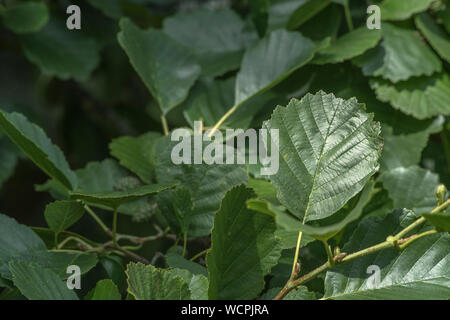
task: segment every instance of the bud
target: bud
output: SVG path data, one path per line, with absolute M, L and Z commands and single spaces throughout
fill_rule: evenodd
M 442 184 L 438 185 L 438 186 L 436 190 L 436 196 L 438 204 L 439 205 L 441 205 L 445 200 L 447 192 L 446 186 Z
M 301 269 L 301 267 L 299 263 L 297 261 L 295 268 L 295 273 L 298 275 L 300 273 Z

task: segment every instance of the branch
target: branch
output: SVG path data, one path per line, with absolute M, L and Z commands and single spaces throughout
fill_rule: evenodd
M 437 230 L 431 230 L 405 238 L 401 238 L 417 227 L 424 223 L 427 219 L 421 217 L 394 236 L 389 236 L 386 241 L 373 246 L 348 255 L 341 253 L 333 257 L 333 261 L 329 261 L 307 274 L 295 280 L 289 279 L 286 284 L 273 300 L 281 300 L 292 290 L 305 283 L 313 279 L 322 273 L 333 268 L 334 266 L 349 262 L 364 256 L 368 255 L 390 248 L 398 248 L 400 251 L 404 249 L 413 242 L 425 236 L 437 233 Z M 442 211 L 450 205 L 450 199 L 449 199 L 431 211 L 431 213 L 436 213 Z

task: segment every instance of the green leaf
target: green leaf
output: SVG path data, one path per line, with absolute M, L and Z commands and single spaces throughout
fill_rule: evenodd
M 96 286 L 93 292 L 93 294 L 90 300 L 121 300 L 121 296 L 119 292 L 117 287 L 111 279 L 104 279 L 106 280 L 101 280 L 97 282 Z
M 189 285 L 190 295 L 191 295 L 190 299 L 195 300 L 208 300 L 208 287 L 209 283 L 207 277 L 203 275 L 194 275 L 187 270 L 179 269 L 171 269 L 170 271 L 182 277 Z
M 381 171 L 388 171 L 400 167 L 407 167 L 420 164 L 422 152 L 427 145 L 430 134 L 439 132 L 442 130 L 443 118 L 439 116 L 429 127 L 422 131 L 408 134 L 401 134 L 395 135 L 392 128 L 386 125 L 382 125 L 382 130 L 384 142 L 382 156 L 380 161 L 381 165 Z
M 283 30 L 277 30 L 272 32 L 262 39 L 255 45 L 247 49 L 243 58 L 241 68 L 237 76 L 236 82 L 235 105 L 240 105 L 250 98 L 274 86 L 280 82 L 293 72 L 309 62 L 313 58 L 316 47 L 314 43 L 309 39 L 296 32 L 290 32 Z
M 279 130 L 279 142 L 272 137 L 270 142 L 278 144 L 280 164 L 278 172 L 269 177 L 277 190 L 278 199 L 285 206 L 297 217 L 306 222 L 325 218 L 332 215 L 361 190 L 370 178 L 379 168 L 378 162 L 382 141 L 380 137 L 380 126 L 372 121 L 373 115 L 367 114 L 362 105 L 357 102 L 355 98 L 345 100 L 337 98 L 332 94 L 326 94 L 322 91 L 314 95 L 308 94 L 300 100 L 292 99 L 287 107 L 278 106 L 272 114 L 272 118 L 264 123 L 263 128 Z
M 81 270 L 81 274 L 85 274 L 95 267 L 98 261 L 97 256 L 93 254 L 76 251 L 63 252 L 53 251 L 31 251 L 33 252 L 23 253 L 19 255 L 12 256 L 10 260 L 34 263 L 40 267 L 49 269 L 56 273 L 63 280 L 68 278 L 71 274 L 67 274 L 67 267 L 71 265 L 78 265 Z M 0 266 L 0 275 L 6 279 L 12 279 L 12 275 L 7 263 Z
M 128 171 L 121 167 L 115 160 L 108 158 L 100 162 L 91 162 L 87 164 L 85 168 L 76 170 L 79 183 L 79 191 L 81 190 L 85 193 L 93 193 L 91 194 L 110 192 L 131 189 L 138 187 L 140 183 L 137 178 L 131 177 Z M 118 207 L 118 212 L 124 214 L 131 216 L 135 220 L 139 221 L 151 217 L 155 212 L 154 205 L 150 204 L 147 198 L 140 198 L 140 199 L 124 203 Z M 98 202 L 90 202 L 87 204 L 107 210 L 114 210 L 111 207 L 103 205 Z
M 382 32 L 382 42 L 375 48 L 368 51 L 363 55 L 354 59 L 355 63 L 362 68 L 364 75 L 369 76 L 380 76 L 395 83 L 407 79 L 424 75 L 429 76 L 436 72 L 442 71 L 442 62 L 426 44 L 421 38 L 419 32 L 401 28 L 388 23 L 383 23 Z
M 125 291 L 126 287 L 126 280 L 125 269 L 122 262 L 121 258 L 117 256 L 109 255 L 110 256 L 101 257 L 100 262 L 103 268 L 118 288 L 119 292 Z
M 395 84 L 379 79 L 372 79 L 370 82 L 371 86 L 375 91 L 377 98 L 381 101 L 390 103 L 394 108 L 399 110 L 406 114 L 411 115 L 419 119 L 425 119 L 439 115 L 450 115 L 450 107 L 448 103 L 450 100 L 450 78 L 448 74 L 443 73 L 441 74 L 436 74 L 430 77 L 422 77 L 414 78 Z
M 430 15 L 424 13 L 415 17 L 415 23 L 418 28 L 426 38 L 430 44 L 443 59 L 450 63 L 450 36 L 434 21 Z
M 434 0 L 410 0 L 406 1 L 402 0 L 385 0 L 380 4 L 381 16 L 381 20 L 403 20 L 407 19 L 416 13 L 428 10 L 427 9 Z
M 406 168 L 400 167 L 390 171 L 383 173 L 379 179 L 383 184 L 384 188 L 388 191 L 390 197 L 394 202 L 394 208 L 407 208 L 413 210 L 415 213 L 420 214 L 431 211 L 437 205 L 435 193 L 436 188 L 439 183 L 439 177 L 435 174 L 425 169 L 420 168 L 416 166 Z
M 34 2 L 26 2 L 22 3 L 18 3 L 12 6 L 8 6 L 4 11 L 0 11 L 0 15 L 6 27 L 12 31 L 18 34 L 23 34 L 37 32 L 48 22 L 49 18 L 49 13 L 47 7 L 44 3 Z
M 275 232 L 275 236 L 280 239 L 282 249 L 289 249 L 296 248 L 299 232 L 294 230 L 295 231 L 280 228 Z M 301 248 L 312 242 L 316 240 L 312 237 L 306 234 L 302 234 L 302 236 L 300 244 L 300 248 Z
M 317 299 L 315 293 L 313 292 L 308 291 L 308 288 L 304 286 L 301 286 L 296 289 L 289 292 L 283 299 L 284 300 L 315 300 Z
M 206 268 L 201 265 L 194 262 L 186 259 L 177 253 L 170 252 L 165 255 L 165 257 L 168 265 L 172 268 L 186 269 L 187 270 L 194 275 L 202 275 L 206 277 L 208 276 L 208 273 Z
M 186 300 L 190 299 L 190 293 L 188 283 L 180 276 L 175 273 L 171 270 L 163 269 L 158 269 L 150 265 L 144 265 L 140 263 L 131 263 L 127 266 L 128 288 L 128 292 L 134 296 L 136 300 Z
M 316 56 L 311 63 L 319 64 L 336 63 L 340 63 L 346 60 L 353 58 L 362 54 L 368 50 L 376 46 L 381 38 L 381 31 L 376 29 L 375 30 L 371 30 L 365 27 L 361 27 L 342 36 L 329 46 L 319 50 Z
M 436 234 L 421 238 L 408 246 L 401 252 L 394 248 L 383 250 L 376 254 L 368 255 L 337 267 L 327 272 L 325 282 L 325 299 L 380 299 L 385 300 L 389 299 L 402 300 L 448 299 L 450 295 L 450 288 L 448 284 L 450 273 L 448 266 L 450 262 L 450 236 L 446 234 Z M 397 233 L 416 219 L 413 213 L 406 210 L 398 210 L 388 216 L 383 220 L 377 217 L 372 217 L 364 220 L 355 231 L 350 240 L 341 250 L 348 253 L 359 251 L 384 241 L 387 236 Z M 376 276 L 370 277 L 370 266 L 380 268 L 380 282 L 376 283 Z
M 17 223 L 14 219 L 0 213 L 0 266 L 5 265 L 12 259 L 17 256 L 31 254 L 29 253 L 40 251 L 46 251 L 47 249 L 43 241 L 29 228 L 23 225 Z
M 276 190 L 272 184 L 269 181 L 256 179 L 249 177 L 248 186 L 254 190 L 258 198 L 266 200 L 274 204 L 279 204 L 278 200 L 276 196 Z
M 293 231 L 298 234 L 299 231 L 301 231 L 310 237 L 320 240 L 327 240 L 333 237 L 340 231 L 344 229 L 346 225 L 358 219 L 363 212 L 364 207 L 368 204 L 375 192 L 373 181 L 369 181 L 363 190 L 355 206 L 339 222 L 323 226 L 312 226 L 303 224 L 299 221 L 288 224 L 283 224 L 287 231 L 291 232 Z M 279 210 L 274 210 L 274 207 L 267 203 L 267 202 L 256 199 L 247 200 L 247 208 L 257 211 L 275 215 L 278 222 L 282 217 Z M 305 246 L 308 242 L 308 239 L 305 239 Z
M 37 33 L 22 35 L 20 39 L 25 55 L 29 61 L 38 66 L 44 74 L 51 76 L 55 76 L 64 80 L 73 78 L 81 81 L 87 79 L 91 73 L 98 65 L 100 61 L 99 48 L 95 41 L 82 33 L 67 30 L 65 22 L 57 20 L 51 20 L 48 24 Z
M 161 134 L 156 132 L 149 132 L 137 137 L 131 137 L 123 136 L 113 140 L 109 145 L 111 155 L 117 158 L 120 162 L 120 164 L 136 174 L 146 183 L 151 183 L 154 173 L 155 162 L 153 148 L 154 150 L 155 140 L 161 136 Z
M 40 127 L 28 121 L 26 117 L 18 113 L 10 113 L 0 110 L 0 128 L 30 159 L 48 175 L 56 180 L 70 190 L 76 188 L 77 184 L 76 177 L 74 173 L 70 168 L 61 150 L 55 145 L 51 141 Z
M 97 257 L 93 254 L 65 252 L 56 252 L 48 251 L 44 242 L 29 228 L 23 225 L 19 224 L 13 219 L 0 213 L 0 276 L 6 279 L 11 279 L 11 274 L 8 264 L 11 260 L 18 260 L 26 262 L 32 262 L 49 269 L 56 273 L 63 279 L 68 277 L 66 272 L 67 266 L 74 264 L 79 265 L 83 274 L 87 272 L 97 264 Z
M 214 219 L 214 228 L 212 232 L 212 243 L 206 259 L 209 274 L 210 284 L 208 293 L 209 299 L 254 299 L 264 287 L 264 278 L 276 264 L 281 254 L 281 248 L 279 240 L 275 236 L 276 226 L 274 216 L 249 210 L 246 206 L 246 201 L 255 196 L 252 191 L 241 185 L 230 190 L 223 199 L 221 206 Z
M 203 76 L 218 76 L 232 70 L 238 69 L 242 58 L 243 50 L 254 37 L 254 35 L 245 32 L 245 25 L 241 18 L 231 9 L 210 10 L 204 9 L 197 9 L 187 12 L 179 12 L 173 16 L 164 20 L 163 30 L 168 35 L 191 50 L 196 57 L 201 67 Z
M 70 192 L 71 199 L 80 199 L 86 201 L 90 203 L 94 203 L 108 207 L 113 209 L 118 208 L 121 204 L 142 198 L 175 187 L 176 183 L 167 183 L 163 184 L 159 184 L 147 185 L 123 191 L 115 191 L 95 193 L 85 192 L 84 191 Z
M 158 103 L 161 111 L 165 114 L 179 104 L 186 98 L 191 87 L 194 83 L 200 73 L 200 67 L 189 53 L 187 49 L 161 31 L 153 29 L 147 30 L 142 30 L 131 22 L 128 18 L 121 18 L 120 23 L 121 32 L 118 35 L 118 41 L 130 59 L 132 65 Z
M 190 164 L 183 164 L 177 165 L 172 162 L 171 155 L 173 148 L 177 143 L 170 140 L 170 137 L 165 137 L 159 140 L 156 149 L 157 158 L 156 175 L 158 183 L 166 183 L 172 181 L 180 181 L 180 187 L 185 186 L 190 190 L 192 199 L 194 204 L 194 211 L 192 216 L 188 233 L 190 237 L 195 237 L 206 236 L 210 234 L 213 223 L 213 215 L 219 209 L 221 200 L 227 191 L 234 186 L 243 183 L 247 183 L 247 177 L 246 170 L 244 165 L 227 165 L 213 164 L 209 165 L 204 163 L 200 164 L 194 164 L 193 160 Z
M 50 228 L 57 234 L 67 229 L 80 219 L 84 213 L 84 208 L 81 202 L 75 201 L 56 201 L 46 206 L 44 214 L 46 221 Z
M 231 77 L 224 80 L 203 79 L 194 86 L 187 100 L 183 103 L 184 109 L 184 115 L 190 126 L 194 128 L 194 121 L 203 121 L 203 127 L 213 127 L 229 109 L 234 104 L 235 84 L 235 78 Z M 224 128 L 230 128 L 247 129 L 250 125 L 252 120 L 257 112 L 267 107 L 272 107 L 278 99 L 278 95 L 270 91 L 250 99 L 239 109 L 226 119 L 222 126 Z
M 291 15 L 286 26 L 287 29 L 292 30 L 297 28 L 309 20 L 317 14 L 331 4 L 331 0 L 310 0 L 305 3 L 301 4 Z
M 281 0 L 273 1 L 272 2 L 268 11 L 269 15 L 268 24 L 268 30 L 271 31 L 279 29 L 285 28 L 290 16 L 299 6 L 304 4 L 308 0 Z
M 194 300 L 208 300 L 208 287 L 209 285 L 208 278 L 202 275 L 194 275 L 191 280 L 189 284 L 189 289 L 191 293 L 191 299 Z
M 445 232 L 450 232 L 450 214 L 446 212 L 438 212 L 440 213 L 435 213 L 433 214 L 429 213 L 425 213 L 424 212 L 423 217 L 425 217 L 428 222 L 435 226 L 437 230 Z
M 121 167 L 114 159 L 107 158 L 99 162 L 89 162 L 84 168 L 76 170 L 79 189 L 85 191 L 83 192 L 96 193 L 109 191 L 113 191 L 117 188 L 118 181 L 125 178 L 129 175 L 126 170 Z
M 173 190 L 169 190 L 159 193 L 155 199 L 162 214 L 168 222 L 171 229 L 176 232 L 181 233 L 186 237 L 189 236 L 189 229 L 192 219 L 192 217 L 195 213 L 190 190 L 184 185 Z
M 43 268 L 32 263 L 14 261 L 10 263 L 10 267 L 13 277 L 14 285 L 18 287 L 22 294 L 30 300 L 78 300 L 77 296 L 73 290 L 68 289 L 67 284 L 61 280 L 59 276 L 50 269 Z

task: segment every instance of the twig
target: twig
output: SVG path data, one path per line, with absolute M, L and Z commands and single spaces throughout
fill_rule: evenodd
M 405 238 L 402 237 L 426 221 L 425 218 L 421 217 L 394 236 L 389 236 L 386 241 L 373 246 L 348 255 L 344 253 L 342 253 L 332 258 L 333 262 L 328 261 L 324 264 L 307 274 L 295 280 L 289 279 L 283 288 L 276 296 L 273 300 L 282 300 L 290 291 L 314 278 L 320 274 L 334 267 L 334 266 L 349 262 L 361 257 L 368 255 L 390 248 L 396 248 L 402 250 L 415 241 L 425 236 L 437 233 L 437 230 L 431 230 Z M 449 199 L 431 211 L 431 213 L 436 213 L 442 211 L 450 205 L 450 199 Z

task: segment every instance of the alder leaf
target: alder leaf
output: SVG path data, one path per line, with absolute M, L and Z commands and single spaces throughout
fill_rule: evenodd
M 446 212 L 440 212 L 438 213 L 424 213 L 423 215 L 429 223 L 436 227 L 437 230 L 440 231 L 446 232 L 450 232 L 450 214 Z
M 147 185 L 135 188 L 122 191 L 116 191 L 93 193 L 81 191 L 70 192 L 70 197 L 73 199 L 78 199 L 86 201 L 90 203 L 94 203 L 108 207 L 114 209 L 118 208 L 121 204 L 142 198 L 175 187 L 177 183 L 167 183 L 163 184 L 159 184 Z
M 210 283 L 208 291 L 209 299 L 254 299 L 264 287 L 264 278 L 276 264 L 281 255 L 281 246 L 279 241 L 275 236 L 276 226 L 274 217 L 268 214 L 249 210 L 246 206 L 246 201 L 255 196 L 252 190 L 247 189 L 243 184 L 228 191 L 222 201 L 219 211 L 215 214 L 211 248 L 206 257 Z
M 23 115 L 15 112 L 11 113 L 0 110 L 0 128 L 36 165 L 48 175 L 60 183 L 69 190 L 76 188 L 77 184 L 77 180 L 75 174 L 70 168 L 62 152 L 59 147 L 53 144 L 42 129 L 30 121 Z
M 158 269 L 151 265 L 145 265 L 141 263 L 129 263 L 126 270 L 128 285 L 128 292 L 134 296 L 136 300 L 186 300 L 190 299 L 189 285 L 183 278 L 171 270 L 163 269 Z
M 240 65 L 244 49 L 250 42 L 256 38 L 254 34 L 249 33 L 245 31 L 245 22 L 233 10 L 227 8 L 215 10 L 198 9 L 187 12 L 179 12 L 173 16 L 164 20 L 163 31 L 171 37 L 181 43 L 192 51 L 201 66 L 203 76 L 213 77 L 214 76 L 219 76 L 229 71 L 238 69 Z
M 355 98 L 348 100 L 339 99 L 332 94 L 321 92 L 314 95 L 308 94 L 300 100 L 292 99 L 287 107 L 278 106 L 272 114 L 272 118 L 264 123 L 263 128 L 279 130 L 279 142 L 271 136 L 270 141 L 278 145 L 280 163 L 278 172 L 269 177 L 277 191 L 278 200 L 285 206 L 297 217 L 301 219 L 303 223 L 328 217 L 332 215 L 361 190 L 370 178 L 379 168 L 378 160 L 380 156 L 382 143 L 380 136 L 380 125 L 373 122 L 373 115 L 365 113 L 363 106 L 357 102 Z
M 109 145 L 111 155 L 117 158 L 120 162 L 120 164 L 136 174 L 146 183 L 151 183 L 152 179 L 154 175 L 155 157 L 153 149 L 157 138 L 161 137 L 161 134 L 156 132 L 148 132 L 148 133 L 135 137 L 123 136 L 113 140 Z
M 435 74 L 429 77 L 418 77 L 414 78 L 394 84 L 381 79 L 374 79 L 370 80 L 370 85 L 375 92 L 378 100 L 390 103 L 392 107 L 401 111 L 406 114 L 411 115 L 419 119 L 425 119 L 439 115 L 450 115 L 450 106 L 447 102 L 450 98 L 450 77 L 446 72 L 439 74 Z
M 106 280 L 102 280 L 98 281 L 90 299 L 91 300 L 121 300 L 121 296 L 119 292 L 117 287 L 111 279 L 104 279 Z
M 381 16 L 381 20 L 403 20 L 407 19 L 416 13 L 428 10 L 427 9 L 434 0 L 406 0 L 408 1 L 400 0 L 385 0 L 380 4 Z
M 118 40 L 120 44 L 129 57 L 132 65 L 142 80 L 158 103 L 163 114 L 167 114 L 172 109 L 185 100 L 191 87 L 199 76 L 201 68 L 186 48 L 161 31 L 155 29 L 143 30 L 138 27 L 128 18 L 121 18 L 120 23 L 121 32 L 118 35 Z
M 436 72 L 442 71 L 442 62 L 421 38 L 417 31 L 398 27 L 392 24 L 387 23 L 383 23 L 382 31 L 382 42 L 376 47 L 368 51 L 363 55 L 354 59 L 355 63 L 362 68 L 364 75 L 369 76 L 379 76 L 394 83 L 414 77 L 425 75 L 429 76 Z
M 189 260 L 178 254 L 173 252 L 170 252 L 165 255 L 165 257 L 168 265 L 172 268 L 176 268 L 183 269 L 187 270 L 194 275 L 202 275 L 206 277 L 208 276 L 208 274 L 207 269 L 203 266 L 199 264 Z
M 66 26 L 65 21 L 52 19 L 38 32 L 30 34 L 21 35 L 20 40 L 24 53 L 28 60 L 39 67 L 44 74 L 57 77 L 64 80 L 73 78 L 80 81 L 87 80 L 93 70 L 98 66 L 100 61 L 99 46 L 93 39 L 78 31 L 69 31 Z
M 314 43 L 309 39 L 296 32 L 289 32 L 281 29 L 272 32 L 251 47 L 246 50 L 242 61 L 241 68 L 237 76 L 235 94 L 235 105 L 239 105 L 250 98 L 263 91 L 271 88 L 284 79 L 293 72 L 309 62 L 313 58 L 316 47 Z
M 430 44 L 443 59 L 450 63 L 450 37 L 438 24 L 434 22 L 430 15 L 424 13 L 415 17 L 415 23 L 416 25 L 429 42 Z
M 4 11 L 0 11 L 0 16 L 3 22 L 7 28 L 14 32 L 18 34 L 23 34 L 36 32 L 40 30 L 49 20 L 49 14 L 47 6 L 43 3 L 35 2 L 25 2 L 23 3 L 18 3 L 14 5 L 7 7 Z
M 181 269 L 174 268 L 176 269 L 170 269 L 170 271 L 182 277 L 189 285 L 191 300 L 208 300 L 208 286 L 209 284 L 207 276 L 197 274 L 195 275 L 187 270 Z
M 13 278 L 14 285 L 18 287 L 22 294 L 27 298 L 31 300 L 78 300 L 76 293 L 68 288 L 66 283 L 62 281 L 58 275 L 51 270 L 39 266 L 32 263 L 13 261 L 9 263 Z
M 383 173 L 379 179 L 383 184 L 384 188 L 388 191 L 390 197 L 394 202 L 394 208 L 406 208 L 411 209 L 418 214 L 429 212 L 437 206 L 435 192 L 439 182 L 439 177 L 435 174 L 425 169 L 415 166 L 406 168 L 400 167 L 390 171 Z
M 340 63 L 346 60 L 353 58 L 362 54 L 368 50 L 376 46 L 381 38 L 381 31 L 376 29 L 375 30 L 371 30 L 365 27 L 361 27 L 344 35 L 338 39 L 329 46 L 319 50 L 311 63 L 317 64 L 336 63 Z
M 307 287 L 303 286 L 301 286 L 289 292 L 283 299 L 284 300 L 317 300 L 316 296 L 314 292 L 310 292 Z
M 360 217 L 363 212 L 364 207 L 368 204 L 375 192 L 374 185 L 376 184 L 372 181 L 369 181 L 362 191 L 356 204 L 339 222 L 333 224 L 321 226 L 313 226 L 302 224 L 301 221 L 290 222 L 289 224 L 282 224 L 287 231 L 295 231 L 296 234 L 301 231 L 310 237 L 319 240 L 326 241 L 334 236 L 346 226 Z M 278 220 L 282 220 L 282 216 L 279 210 L 274 209 L 274 207 L 265 201 L 263 201 L 256 199 L 251 199 L 247 201 L 247 208 L 257 211 L 275 215 L 278 223 L 280 224 Z M 301 242 L 308 243 L 308 238 Z
M 359 258 L 354 261 L 337 267 L 327 272 L 325 280 L 325 299 L 353 299 L 409 300 L 448 299 L 450 292 L 449 280 L 450 276 L 450 234 L 435 234 L 418 239 L 400 252 L 396 248 L 392 248 Z M 342 248 L 342 252 L 351 253 L 364 249 L 384 241 L 387 236 L 397 233 L 416 219 L 415 215 L 407 210 L 396 210 L 383 220 L 377 217 L 371 217 L 362 221 L 347 244 Z M 376 275 L 371 276 L 370 270 L 377 270 L 377 266 L 380 271 L 378 284 Z
M 193 212 L 188 233 L 190 237 L 197 237 L 206 236 L 210 234 L 213 223 L 213 214 L 219 209 L 221 200 L 227 191 L 232 187 L 243 183 L 247 183 L 247 173 L 244 165 L 228 165 L 212 164 L 210 165 L 205 163 L 195 164 L 193 160 L 195 151 L 192 154 L 191 164 L 174 164 L 171 157 L 172 149 L 178 142 L 170 141 L 170 137 L 164 137 L 158 141 L 156 149 L 157 158 L 156 175 L 158 183 L 166 183 L 172 181 L 180 181 L 179 187 L 184 186 L 190 190 L 192 200 L 194 204 Z
M 76 201 L 56 201 L 46 206 L 44 214 L 46 221 L 52 231 L 53 231 L 57 234 L 65 230 L 71 226 L 76 222 L 83 216 L 84 212 L 84 207 L 80 202 Z
M 419 165 L 421 158 L 422 152 L 426 146 L 430 135 L 441 131 L 444 120 L 442 117 L 438 117 L 429 127 L 424 130 L 412 133 L 404 134 L 394 134 L 393 129 L 387 125 L 382 125 L 382 131 L 384 142 L 382 156 L 380 161 L 381 165 L 381 171 L 388 171 L 400 167 L 407 167 L 415 165 Z

